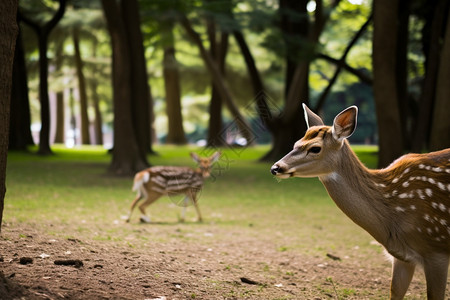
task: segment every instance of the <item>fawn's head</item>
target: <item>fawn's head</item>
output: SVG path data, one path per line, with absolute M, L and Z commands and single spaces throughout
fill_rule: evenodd
M 310 110 L 307 106 L 303 104 L 305 118 L 308 128 L 303 138 L 298 141 L 294 144 L 293 150 L 272 166 L 271 173 L 279 178 L 300 177 L 313 177 L 325 175 L 333 172 L 333 166 L 336 162 L 336 158 L 345 141 L 354 131 L 356 127 L 358 110 L 356 106 L 352 106 L 339 113 L 335 118 L 332 126 L 325 126 L 321 118 Z
M 216 152 L 210 156 L 208 157 L 201 157 L 196 154 L 196 153 L 193 152 L 190 154 L 193 159 L 198 165 L 199 169 L 201 173 L 204 178 L 208 178 L 209 177 L 211 173 L 212 165 L 220 158 L 221 154 L 220 152 Z

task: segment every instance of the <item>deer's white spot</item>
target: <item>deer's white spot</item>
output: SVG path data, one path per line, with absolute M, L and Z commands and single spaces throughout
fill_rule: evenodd
M 426 176 L 422 176 L 421 180 L 422 178 L 422 181 L 428 181 L 428 178 Z
M 433 231 L 431 228 L 427 228 L 428 235 L 429 233 L 431 235 Z
M 435 240 L 439 242 L 441 241 L 441 238 L 440 237 L 436 237 Z
M 440 203 L 439 206 L 440 210 L 444 212 L 446 210 L 446 206 L 442 203 Z
M 429 182 L 432 184 L 435 184 L 436 182 L 433 178 L 429 178 L 428 181 Z
M 397 183 L 399 180 L 399 178 L 394 178 L 392 181 L 392 183 Z
M 450 191 L 450 184 L 447 185 L 447 190 Z
M 438 167 L 434 167 L 436 168 L 432 168 L 432 171 L 437 172 L 442 172 L 442 168 Z
M 403 182 L 402 186 L 404 187 L 408 187 L 409 186 L 409 182 L 408 181 L 404 181 L 406 182 Z
M 425 214 L 424 217 L 425 220 L 429 222 L 432 222 L 432 220 L 428 214 Z
M 431 170 L 431 166 L 425 166 L 426 171 L 427 170 Z
M 416 190 L 416 191 L 418 195 L 421 199 L 425 199 L 425 195 L 424 197 L 423 192 L 421 189 L 420 189 Z
M 409 195 L 406 193 L 402 193 L 401 195 L 400 193 L 398 197 L 402 199 L 407 198 Z
M 412 210 L 416 210 L 416 206 L 415 205 L 411 205 L 410 208 Z
M 444 219 L 442 219 L 439 221 L 441 225 L 446 226 L 447 225 L 447 221 Z
M 434 209 L 437 209 L 438 205 L 436 202 L 432 202 L 431 205 Z
M 386 198 L 390 198 L 392 196 L 388 193 L 382 195 Z
M 399 206 L 398 206 L 394 209 L 396 209 L 396 211 L 400 212 L 404 212 L 405 210 L 405 209 Z
M 445 185 L 443 183 L 439 182 L 438 181 L 438 186 L 440 189 L 445 191 Z
M 430 197 L 432 197 L 433 193 L 433 191 L 431 189 L 427 188 L 426 190 L 425 188 L 425 193 Z
M 410 170 L 409 166 L 408 168 L 403 171 L 402 175 L 403 175 L 409 172 Z
M 397 189 L 396 191 L 395 189 L 392 193 L 392 196 L 396 196 L 398 193 Z
M 420 232 L 422 232 L 422 229 L 419 227 L 417 227 L 417 230 Z
M 422 164 L 419 164 L 419 168 L 422 169 L 426 167 Z
M 446 169 L 445 170 L 446 173 L 450 173 L 450 169 L 448 168 Z

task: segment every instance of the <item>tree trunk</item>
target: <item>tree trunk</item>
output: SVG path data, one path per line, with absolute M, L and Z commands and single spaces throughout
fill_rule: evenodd
M 173 25 L 170 21 L 163 25 L 164 43 L 163 72 L 166 101 L 166 111 L 168 119 L 168 133 L 166 142 L 168 143 L 181 145 L 186 143 L 185 132 L 184 134 L 181 102 L 181 90 L 178 66 L 178 63 L 175 56 L 175 45 L 173 33 Z
M 111 38 L 113 55 L 112 59 L 113 67 L 113 91 L 114 113 L 114 145 L 112 153 L 112 160 L 109 168 L 110 172 L 119 175 L 131 175 L 137 171 L 146 168 L 148 165 L 145 154 L 141 152 L 137 140 L 133 126 L 132 118 L 131 83 L 130 53 L 124 24 L 120 12 L 119 7 L 115 0 L 102 0 L 103 10 L 107 23 Z
M 209 123 L 208 130 L 207 145 L 211 147 L 219 147 L 224 145 L 225 141 L 223 135 L 222 103 L 222 99 L 213 81 L 212 83 L 212 89 L 209 110 Z M 216 34 L 216 28 L 214 20 L 212 18 L 207 20 L 208 37 L 210 44 L 210 53 L 212 57 L 216 62 L 223 77 L 225 77 L 225 61 L 228 50 L 228 34 L 223 31 L 220 35 L 221 39 L 217 43 Z
M 28 81 L 21 32 L 20 34 L 20 27 L 15 50 L 13 71 L 12 90 L 11 97 L 10 114 L 9 149 L 12 150 L 27 150 L 27 146 L 34 144 L 31 132 L 31 120 L 28 91 Z
M 379 0 L 374 2 L 374 22 L 373 45 L 374 94 L 378 125 L 379 141 L 379 159 L 378 163 L 379 167 L 385 167 L 402 154 L 403 147 L 398 100 L 396 71 L 397 27 L 397 20 L 399 5 L 399 0 Z
M 60 90 L 56 92 L 56 129 L 55 133 L 54 142 L 56 143 L 65 144 L 65 115 L 64 94 L 64 90 Z M 55 52 L 55 72 L 62 72 L 63 58 L 63 51 L 64 43 L 62 42 L 57 44 Z
M 142 153 L 152 153 L 152 147 L 151 128 L 150 123 L 153 104 L 146 66 L 147 66 L 143 44 L 143 40 L 140 25 L 139 9 L 137 0 L 121 0 L 122 15 L 129 43 L 130 55 L 131 62 L 130 63 L 132 77 L 131 82 L 133 123 L 136 134 L 138 145 Z
M 18 28 L 16 20 L 18 1 L 10 0 L 0 1 L 0 36 L 2 37 L 0 40 L 0 233 L 3 216 L 4 202 L 6 190 L 6 173 L 9 130 L 9 121 L 10 103 L 14 55 L 16 40 L 18 32 Z
M 57 24 L 64 15 L 66 4 L 66 0 L 59 0 L 59 6 L 58 10 L 52 18 L 51 20 L 46 23 L 41 27 L 38 23 L 21 14 L 20 18 L 36 32 L 38 37 L 39 55 L 39 75 L 40 73 L 39 97 L 41 105 L 41 127 L 38 153 L 42 155 L 47 155 L 52 154 L 50 146 L 50 113 L 48 89 L 48 59 L 47 55 L 48 41 L 48 37 L 51 31 Z
M 450 85 L 448 81 L 450 77 L 450 7 L 447 10 L 447 23 L 442 51 L 441 52 L 441 57 L 437 81 L 436 92 L 436 97 L 432 122 L 432 128 L 430 140 L 430 150 L 432 151 L 450 148 Z
M 79 28 L 75 28 L 73 31 L 74 55 L 77 76 L 78 80 L 79 92 L 80 110 L 81 122 L 80 130 L 81 134 L 81 144 L 87 145 L 90 144 L 90 133 L 89 131 L 90 123 L 88 115 L 88 104 L 86 82 L 85 77 L 83 71 L 83 65 L 80 48 Z
M 446 15 L 447 0 L 439 0 L 435 6 L 431 28 L 431 39 L 429 45 L 428 53 L 426 61 L 426 72 L 419 102 L 419 113 L 412 148 L 413 152 L 420 152 L 428 147 L 428 142 L 427 137 L 429 137 L 435 96 L 441 49 L 441 40 L 443 35 L 444 23 Z
M 90 80 L 90 89 L 92 94 L 91 97 L 93 101 L 95 120 L 94 118 L 95 145 L 103 145 L 103 139 L 102 124 L 103 126 L 102 116 L 100 108 L 100 99 L 97 92 L 97 85 L 94 80 Z M 94 41 L 92 48 L 92 57 L 97 58 L 97 41 Z M 97 69 L 94 65 L 92 72 L 94 78 L 97 72 Z

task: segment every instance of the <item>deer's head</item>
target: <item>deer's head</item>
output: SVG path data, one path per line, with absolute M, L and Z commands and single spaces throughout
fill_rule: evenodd
M 193 159 L 198 165 L 199 169 L 201 173 L 204 178 L 208 178 L 209 177 L 211 173 L 212 165 L 216 162 L 217 162 L 221 155 L 221 153 L 220 152 L 216 152 L 210 156 L 208 157 L 201 157 L 196 154 L 196 153 L 193 152 L 190 154 Z
M 335 118 L 332 126 L 325 126 L 321 118 L 310 110 L 304 103 L 303 105 L 305 118 L 308 128 L 303 138 L 295 143 L 292 151 L 285 156 L 271 167 L 271 173 L 279 178 L 300 177 L 310 177 L 323 176 L 332 173 L 338 157 L 339 151 L 347 138 L 353 133 L 356 127 L 358 110 L 356 106 L 352 106 L 339 113 Z

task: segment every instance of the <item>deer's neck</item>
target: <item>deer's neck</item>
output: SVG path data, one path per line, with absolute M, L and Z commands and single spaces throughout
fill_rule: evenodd
M 335 172 L 324 176 L 319 177 L 326 188 L 330 196 L 341 210 L 354 222 L 363 228 L 377 240 L 382 244 L 386 245 L 389 234 L 389 229 L 391 221 L 386 218 L 388 215 L 388 209 L 383 200 L 383 196 L 380 190 L 375 173 L 366 168 L 359 160 L 351 149 L 346 141 L 341 149 L 342 154 L 336 161 Z

